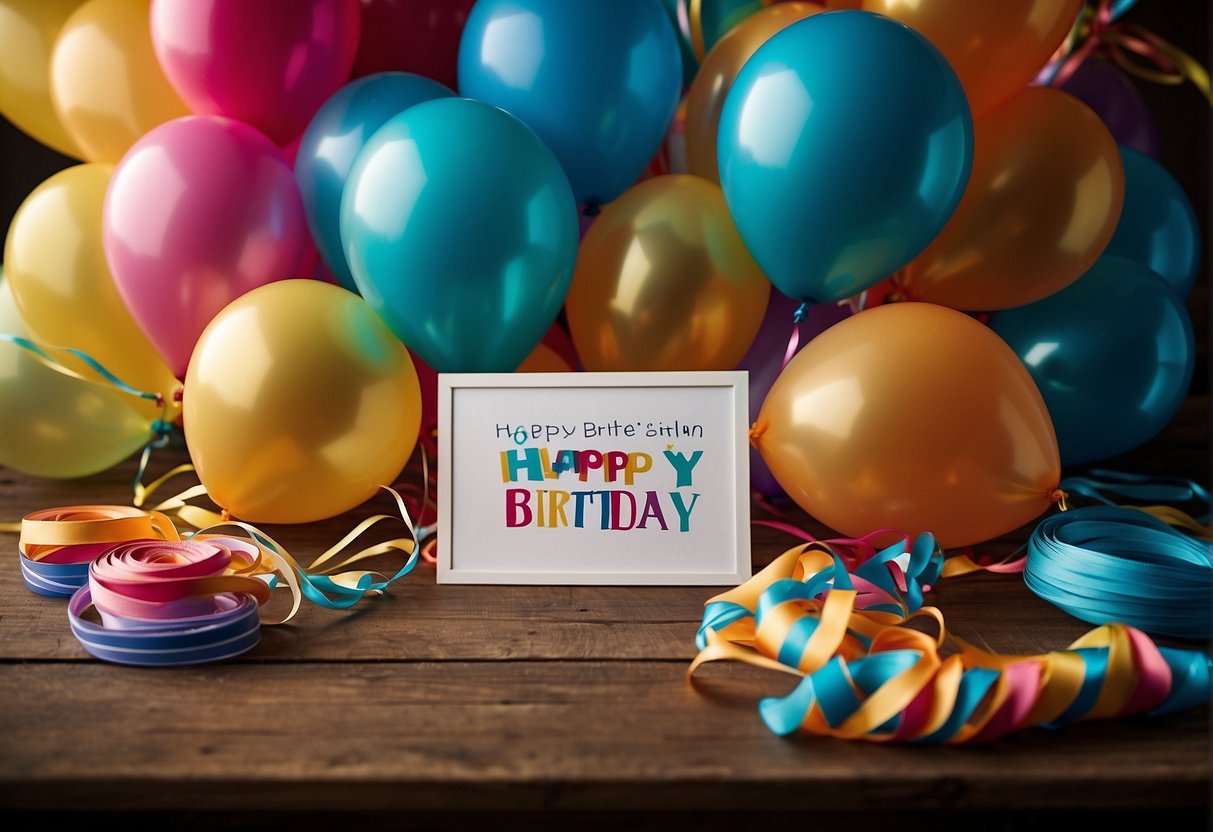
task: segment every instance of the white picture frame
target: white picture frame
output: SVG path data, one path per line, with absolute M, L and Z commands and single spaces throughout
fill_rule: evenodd
M 747 372 L 724 372 L 440 374 L 438 378 L 438 583 L 550 585 L 736 585 L 751 577 Z

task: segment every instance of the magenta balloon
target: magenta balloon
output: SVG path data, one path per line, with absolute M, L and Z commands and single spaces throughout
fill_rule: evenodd
M 151 37 L 158 61 L 175 90 L 194 112 L 229 116 L 255 126 L 280 145 L 298 137 L 322 103 L 348 80 L 358 46 L 361 23 L 360 0 L 152 0 Z
M 754 422 L 770 389 L 780 372 L 793 329 L 793 315 L 802 303 L 772 289 L 764 318 L 757 336 L 737 368 L 749 371 L 749 419 Z M 798 350 L 823 331 L 851 315 L 850 307 L 833 304 L 817 304 L 809 307 L 807 317 L 800 323 L 800 338 Z M 758 451 L 751 447 L 751 485 L 767 498 L 779 497 L 784 493 Z
M 132 146 L 115 169 L 107 194 L 103 216 L 104 248 L 113 279 L 131 314 L 178 378 L 184 378 L 193 347 L 205 326 L 224 306 L 252 289 L 273 281 L 311 274 L 315 252 L 309 238 L 301 199 L 292 172 L 278 149 L 263 134 L 240 122 L 215 116 L 190 116 L 170 121 L 148 132 Z

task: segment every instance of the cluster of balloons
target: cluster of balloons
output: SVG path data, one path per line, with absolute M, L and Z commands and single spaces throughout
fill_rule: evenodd
M 432 415 L 433 372 L 750 369 L 756 486 L 768 496 L 784 491 L 820 520 L 851 536 L 885 525 L 934 532 L 945 546 L 984 541 L 1032 519 L 1050 505 L 1062 464 L 1110 456 L 1148 440 L 1172 417 L 1192 378 L 1193 335 L 1182 300 L 1195 282 L 1201 243 L 1190 203 L 1156 160 L 1157 141 L 1135 91 L 1084 67 L 1063 90 L 1029 85 L 1073 26 L 1083 0 L 987 4 L 886 0 L 261 0 L 0 0 L 0 111 L 30 134 L 86 162 L 51 178 L 23 204 L 5 244 L 12 331 L 86 352 L 134 387 L 170 394 L 181 384 L 186 438 L 201 480 L 220 505 L 246 520 L 296 523 L 338 514 L 368 497 L 402 467 Z M 110 466 L 147 437 L 152 406 L 92 387 L 72 418 L 34 414 L 76 396 L 21 355 L 0 384 L 38 389 L 18 418 L 62 438 L 21 457 L 0 443 L 0 462 L 50 476 L 73 476 Z M 655 153 L 677 171 L 675 148 L 685 147 L 685 173 L 652 176 Z M 808 346 L 783 367 L 794 317 Z M 70 466 L 58 459 L 66 441 L 93 444 Z M 970 314 L 997 312 L 991 329 Z

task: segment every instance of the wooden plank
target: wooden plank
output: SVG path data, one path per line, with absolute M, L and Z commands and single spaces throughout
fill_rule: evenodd
M 333 810 L 494 809 L 777 809 L 889 811 L 1197 807 L 1208 801 L 1207 712 L 1191 712 L 1157 720 L 1134 719 L 1024 732 L 990 745 L 972 748 L 880 747 L 809 737 L 778 739 L 762 727 L 754 708 L 759 697 L 786 691 L 792 680 L 743 668 L 713 668 L 701 694 L 688 685 L 681 663 L 511 662 L 489 663 L 348 664 L 319 671 L 308 665 L 221 665 L 165 672 L 92 665 L 4 665 L 0 674 L 0 805 L 7 810 L 55 806 L 61 810 Z

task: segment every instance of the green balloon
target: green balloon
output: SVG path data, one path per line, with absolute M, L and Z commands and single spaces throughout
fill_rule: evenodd
M 0 338 L 0 465 L 45 478 L 80 478 L 111 468 L 144 446 L 151 436 L 151 426 L 131 404 L 134 400 L 50 369 L 24 348 Z M 30 339 L 30 335 L 19 314 L 9 286 L 0 269 L 0 333 Z

